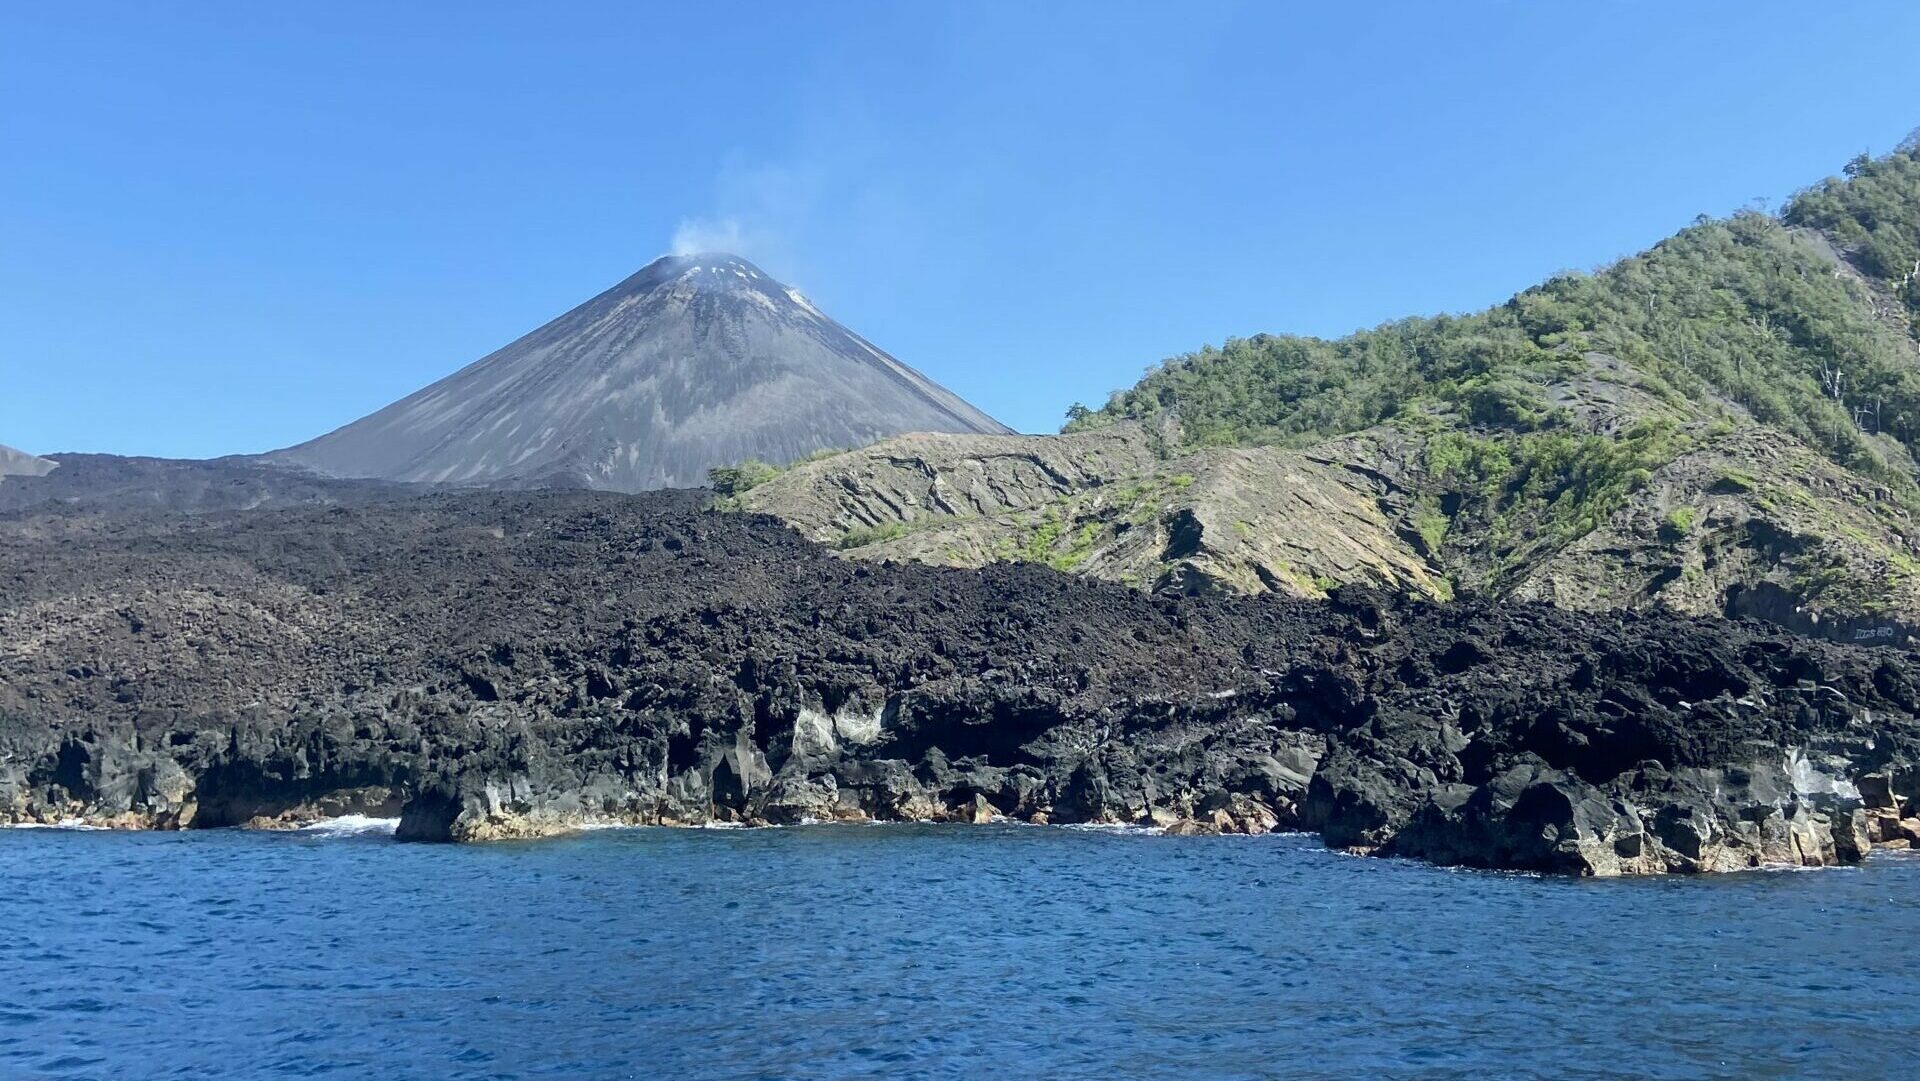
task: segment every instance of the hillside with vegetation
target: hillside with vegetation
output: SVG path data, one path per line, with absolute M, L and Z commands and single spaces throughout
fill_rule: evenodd
M 1633 365 L 1642 387 L 1720 414 L 1733 403 L 1759 421 L 1780 426 L 1850 467 L 1911 473 L 1913 440 L 1920 437 L 1920 373 L 1913 365 L 1916 332 L 1920 330 L 1920 146 L 1912 142 L 1888 157 L 1849 163 L 1846 177 L 1830 179 L 1793 197 L 1779 217 L 1746 210 L 1724 220 L 1703 219 L 1653 248 L 1591 275 L 1565 273 L 1480 314 L 1402 320 L 1335 341 L 1261 334 L 1165 361 L 1099 411 L 1071 410 L 1067 431 L 1177 412 L 1188 444 L 1303 444 L 1438 410 L 1466 425 L 1529 431 L 1565 425 L 1572 418 L 1556 411 L 1538 390 L 1580 370 L 1575 356 L 1596 349 Z
M 1048 498 L 970 497 L 958 512 L 893 494 L 888 471 L 910 458 L 919 483 L 971 484 L 982 460 L 967 439 L 918 444 L 906 460 L 881 447 L 811 463 L 736 497 L 861 554 L 965 564 L 1024 558 L 1162 590 L 1218 587 L 1314 594 L 1353 576 L 1442 598 L 1461 590 L 1603 609 L 1655 603 L 1688 611 L 1762 615 L 1840 636 L 1902 634 L 1920 626 L 1920 263 L 1920 140 L 1881 158 L 1855 158 L 1841 175 L 1800 192 L 1776 215 L 1750 211 L 1697 222 L 1650 249 L 1592 274 L 1562 274 L 1478 314 L 1405 319 L 1335 340 L 1265 333 L 1167 360 L 1097 411 L 1074 406 L 1065 433 L 1127 432 L 1149 450 L 1099 484 L 1059 479 Z M 1280 495 L 1313 491 L 1346 506 L 1340 490 L 1371 506 L 1358 560 L 1351 516 L 1306 514 Z

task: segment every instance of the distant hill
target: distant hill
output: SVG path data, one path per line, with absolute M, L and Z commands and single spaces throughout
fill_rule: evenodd
M 0 482 L 0 515 L 119 514 L 129 512 L 200 513 L 278 507 L 363 504 L 422 494 L 432 486 L 363 480 L 339 480 L 237 458 L 194 460 L 63 453 L 41 474 L 16 475 Z M 0 533 L 22 524 L 0 521 Z
M 1406 319 L 1336 340 L 1264 334 L 1170 359 L 1098 410 L 1072 409 L 1065 440 L 1035 437 L 1023 448 L 963 439 L 900 441 L 797 468 L 738 498 L 858 554 L 961 564 L 1024 558 L 1165 591 L 1224 589 L 1319 595 L 1342 581 L 1365 580 L 1439 597 L 1458 592 L 1541 599 L 1588 610 L 1657 605 L 1695 613 L 1759 615 L 1838 638 L 1887 641 L 1920 631 L 1920 144 L 1912 143 L 1799 193 L 1778 216 L 1752 212 L 1697 223 L 1649 250 L 1592 275 L 1563 274 L 1480 314 Z M 1127 464 L 1087 478 L 1057 466 L 1027 472 L 1040 486 L 977 482 L 1019 457 L 1060 456 L 1097 432 L 1117 433 Z
M 824 449 L 857 446 L 904 432 L 1005 433 L 1008 429 L 821 313 L 801 295 L 738 257 L 719 254 L 662 258 L 604 293 L 474 364 L 361 420 L 307 443 L 267 455 L 268 463 L 298 465 L 329 476 L 458 483 L 522 482 L 628 491 L 704 485 L 708 469 L 752 459 L 784 464 Z

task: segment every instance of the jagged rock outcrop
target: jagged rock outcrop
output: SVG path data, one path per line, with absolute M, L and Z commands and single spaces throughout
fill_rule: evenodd
M 1040 509 L 1086 490 L 1140 477 L 1156 467 L 1156 459 L 1148 436 L 1138 425 L 1123 425 L 1101 431 L 1062 437 L 999 435 L 910 434 L 844 453 L 800 464 L 740 497 L 740 507 L 781 517 L 811 539 L 830 545 L 852 534 L 895 526 L 939 526 L 956 519 L 991 518 L 1005 512 Z
M 1749 426 L 1716 438 L 1656 471 L 1622 508 L 1591 532 L 1524 571 L 1508 595 L 1592 611 L 1655 604 L 1682 612 L 1756 617 L 1842 641 L 1910 643 L 1920 627 L 1920 527 L 1886 487 L 1838 467 L 1790 438 L 1763 428 Z
M 327 435 L 265 456 L 265 460 L 341 477 L 458 484 L 534 483 L 632 492 L 704 484 L 708 470 L 754 458 L 783 464 L 823 449 L 857 446 L 907 431 L 1006 433 L 1007 428 L 827 317 L 804 297 L 739 257 L 711 254 L 662 257 L 607 291 L 454 374 Z
M 1857 862 L 1869 848 L 1866 811 L 1855 788 L 1843 780 L 1810 789 L 1794 783 L 1791 770 L 1806 759 L 1798 750 L 1783 756 L 1771 749 L 1745 764 L 1725 768 L 1668 770 L 1656 765 L 1635 769 L 1600 786 L 1537 761 L 1519 763 L 1480 785 L 1449 785 L 1432 793 L 1387 842 L 1386 851 L 1445 863 L 1489 867 L 1521 867 L 1596 876 L 1674 872 L 1731 871 L 1762 865 L 1829 866 Z
M 1843 647 L 1752 624 L 1637 613 L 1581 615 L 1535 605 L 1423 604 L 1352 586 L 1319 603 L 1278 596 L 1164 598 L 1020 564 L 971 571 L 841 561 L 765 516 L 700 512 L 700 495 L 463 493 L 361 505 L 223 514 L 73 517 L 61 531 L 0 528 L 0 819 L 170 828 L 296 822 L 326 813 L 399 813 L 407 839 L 474 840 L 540 836 L 589 824 L 918 819 L 1136 823 L 1187 833 L 1315 828 L 1333 844 L 1457 863 L 1597 874 L 1725 870 L 1775 861 L 1816 864 L 1857 860 L 1869 844 L 1911 844 L 1920 793 L 1920 661 L 1904 650 Z
M 739 507 L 780 516 L 810 537 L 869 560 L 902 559 L 963 568 L 1016 559 L 1168 593 L 1233 592 L 1319 597 L 1336 584 L 1365 583 L 1432 596 L 1447 596 L 1450 586 L 1395 532 L 1393 483 L 1360 458 L 1266 448 L 1210 448 L 1168 460 L 1155 452 L 1155 438 L 1135 424 L 1057 437 L 913 435 L 797 466 L 734 500 Z

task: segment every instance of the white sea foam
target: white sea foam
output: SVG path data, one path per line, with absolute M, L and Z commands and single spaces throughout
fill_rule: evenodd
M 1133 836 L 1150 836 L 1164 834 L 1164 828 L 1157 826 L 1144 826 L 1120 823 L 1060 823 L 1057 828 L 1071 831 Z
M 399 818 L 381 818 L 355 814 L 321 820 L 301 827 L 297 832 L 304 835 L 337 836 L 376 835 L 381 834 L 390 835 L 394 833 L 399 823 Z
M 790 828 L 786 825 L 764 824 L 753 824 L 729 821 L 716 821 L 662 824 L 602 820 L 582 822 L 568 827 L 574 832 L 601 832 L 610 831 L 668 829 L 715 830 L 729 831 L 738 830 L 764 830 Z M 805 819 L 792 825 L 836 824 L 825 820 Z
M 23 829 L 52 829 L 76 831 L 105 831 L 108 827 L 90 824 L 78 818 L 68 818 L 55 823 L 21 822 L 3 824 L 4 828 Z
M 1850 865 L 1810 865 L 1780 861 L 1763 863 L 1747 870 L 1763 873 L 1791 873 L 1856 869 Z

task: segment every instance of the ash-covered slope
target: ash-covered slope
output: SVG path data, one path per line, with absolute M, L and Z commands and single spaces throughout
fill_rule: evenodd
M 0 445 L 0 478 L 15 476 L 25 476 L 34 477 L 43 476 L 52 471 L 58 463 L 48 459 L 37 457 L 4 445 Z
M 266 457 L 336 476 L 453 483 L 535 482 L 632 492 L 704 484 L 708 468 L 754 459 L 786 463 L 822 449 L 852 447 L 904 432 L 1004 433 L 1008 429 L 822 314 L 802 296 L 742 259 L 724 254 L 662 258 L 599 296 L 457 373 L 333 433 Z

